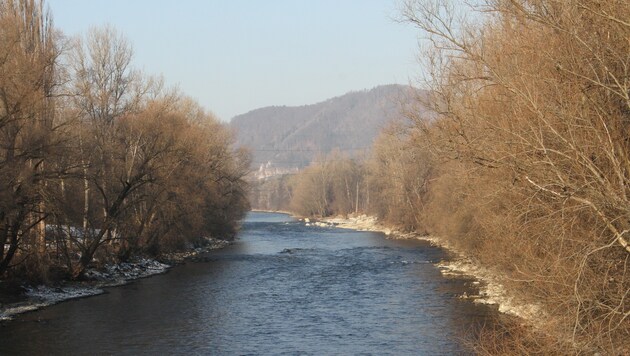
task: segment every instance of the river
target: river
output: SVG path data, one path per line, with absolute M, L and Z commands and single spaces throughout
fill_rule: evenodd
M 201 262 L 191 262 L 172 269 L 169 273 L 136 281 L 125 286 L 110 288 L 102 295 L 66 302 L 21 316 L 0 326 L 0 354 L 5 355 L 196 355 L 341 354 L 410 355 L 460 354 L 464 352 L 462 337 L 466 332 L 489 320 L 495 310 L 457 297 L 471 292 L 470 281 L 444 278 L 433 264 L 446 257 L 444 251 L 421 241 L 386 240 L 382 234 L 320 227 L 310 227 L 285 215 L 268 213 L 249 213 L 236 242 L 227 248 L 209 253 Z

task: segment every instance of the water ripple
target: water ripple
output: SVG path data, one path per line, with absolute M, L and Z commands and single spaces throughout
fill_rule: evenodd
M 323 229 L 308 228 L 284 215 L 258 213 L 250 215 L 243 227 L 238 242 L 224 250 L 208 254 L 197 263 L 192 263 L 173 269 L 170 273 L 109 290 L 106 295 L 62 304 L 21 317 L 2 328 L 0 335 L 1 354 L 87 354 L 252 355 L 315 355 L 460 354 L 464 352 L 461 343 L 462 331 L 487 320 L 493 310 L 456 298 L 468 289 L 463 281 L 443 278 L 433 264 L 445 257 L 442 251 L 423 243 L 411 244 L 385 240 L 381 234 L 327 228 Z

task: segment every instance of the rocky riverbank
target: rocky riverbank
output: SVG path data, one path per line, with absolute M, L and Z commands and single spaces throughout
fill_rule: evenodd
M 106 265 L 98 269 L 90 269 L 85 273 L 86 281 L 63 281 L 50 285 L 40 285 L 36 286 L 24 285 L 12 289 L 11 295 L 4 298 L 4 302 L 0 301 L 0 321 L 10 320 L 16 315 L 35 310 L 67 300 L 86 297 L 105 293 L 104 288 L 122 285 L 134 280 L 164 273 L 174 266 L 193 259 L 206 252 L 227 246 L 231 242 L 215 239 L 207 239 L 207 243 L 202 247 L 195 248 L 189 251 L 166 254 L 157 259 L 138 257 L 129 262 Z

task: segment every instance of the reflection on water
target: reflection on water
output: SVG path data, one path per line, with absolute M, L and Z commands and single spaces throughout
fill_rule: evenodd
M 462 332 L 486 320 L 493 311 L 456 298 L 468 289 L 464 281 L 444 279 L 432 264 L 444 257 L 442 251 L 421 242 L 385 240 L 381 234 L 305 226 L 283 214 L 251 213 L 245 222 L 238 241 L 228 248 L 208 254 L 204 262 L 190 263 L 176 268 L 167 274 L 138 281 L 126 286 L 109 289 L 105 295 L 63 303 L 19 318 L 0 327 L 0 354 L 132 354 L 369 354 L 450 354 L 462 352 L 461 341 Z

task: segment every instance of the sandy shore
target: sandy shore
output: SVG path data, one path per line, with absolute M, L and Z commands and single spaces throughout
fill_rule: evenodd
M 63 281 L 51 286 L 44 285 L 34 286 L 22 285 L 23 294 L 18 302 L 0 304 L 0 321 L 12 320 L 15 315 L 32 311 L 68 300 L 96 295 L 104 293 L 104 288 L 122 285 L 134 280 L 164 273 L 174 266 L 208 251 L 223 248 L 231 243 L 216 239 L 208 239 L 208 245 L 185 252 L 167 254 L 158 260 L 146 258 L 137 258 L 129 262 L 107 265 L 99 269 L 90 269 L 86 272 L 87 282 Z
M 477 303 L 496 305 L 500 312 L 516 316 L 534 322 L 541 319 L 541 309 L 537 306 L 519 301 L 517 297 L 510 294 L 502 284 L 500 274 L 481 266 L 463 252 L 456 248 L 443 239 L 433 236 L 428 236 L 412 233 L 404 233 L 380 224 L 375 217 L 363 215 L 357 217 L 343 218 L 339 217 L 323 219 L 321 224 L 333 225 L 339 228 L 352 229 L 362 231 L 374 231 L 384 233 L 388 239 L 414 239 L 423 240 L 452 252 L 456 256 L 453 260 L 443 261 L 436 264 L 445 277 L 455 278 L 463 276 L 472 277 L 478 282 L 479 290 L 479 295 L 462 295 L 461 298 L 470 299 Z M 310 222 L 315 226 L 319 223 Z

